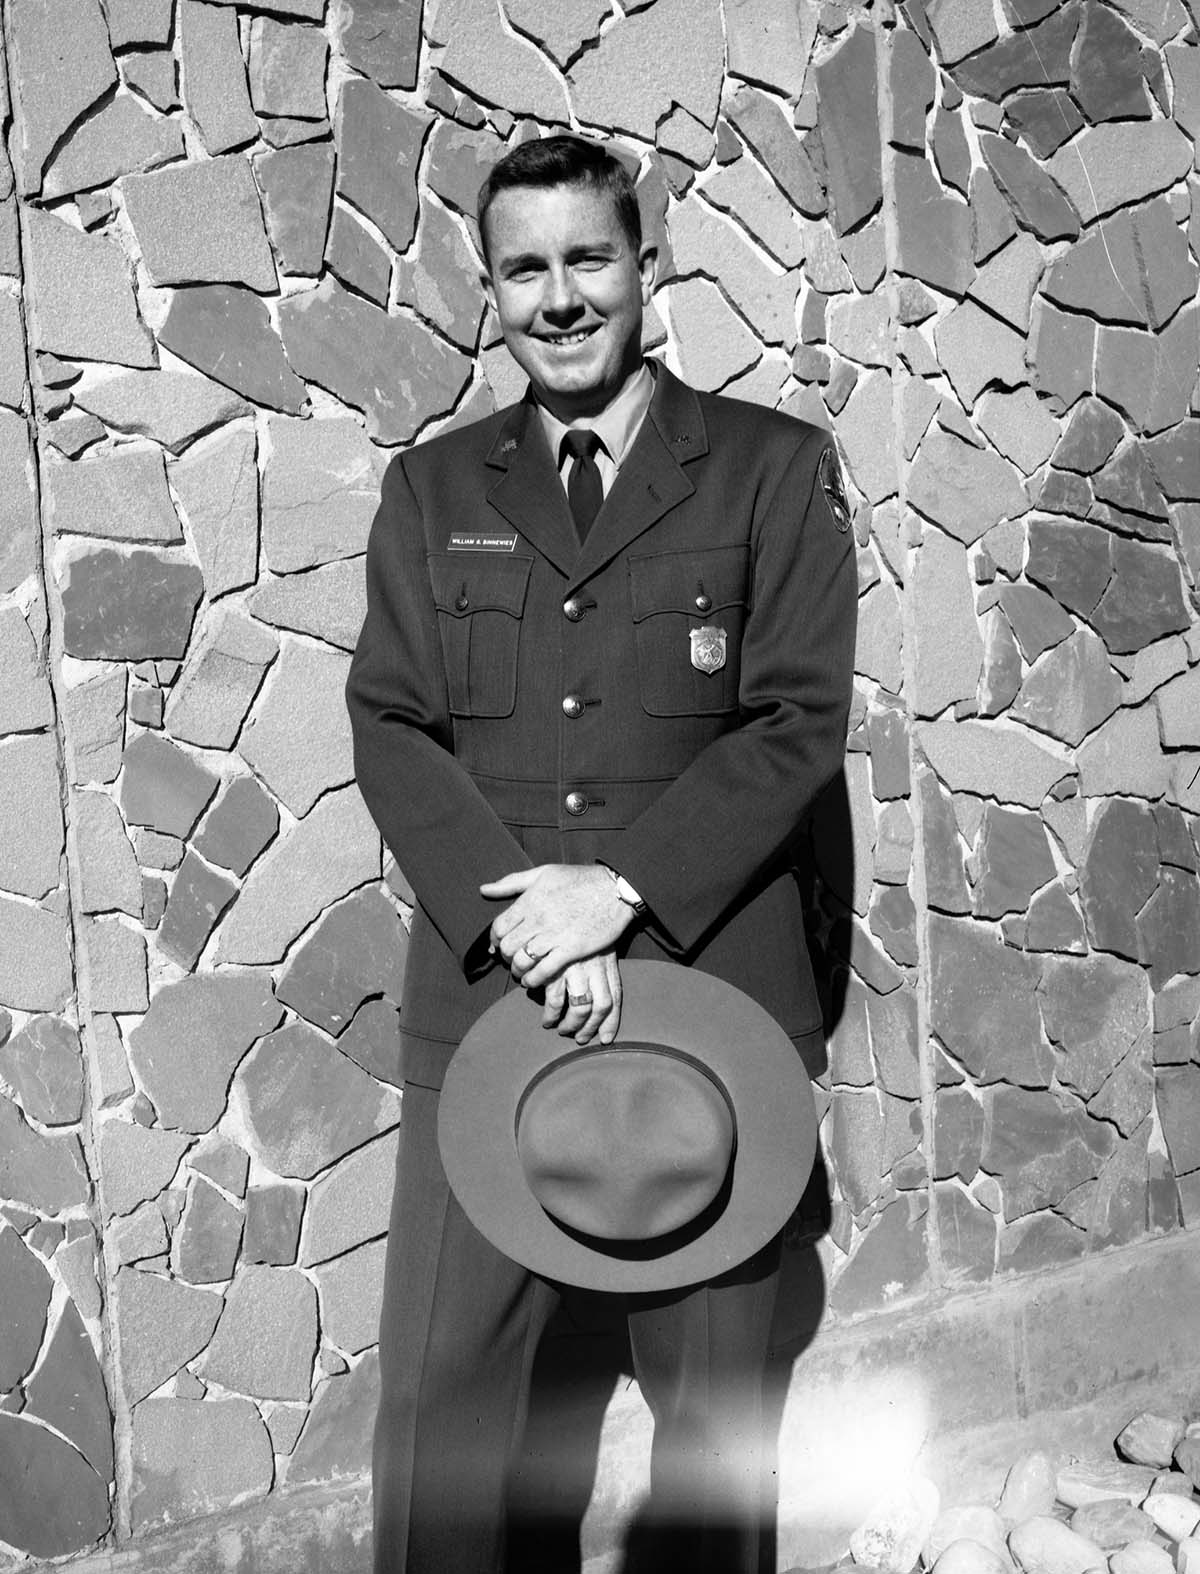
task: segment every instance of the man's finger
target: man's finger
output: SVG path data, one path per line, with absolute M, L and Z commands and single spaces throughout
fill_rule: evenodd
M 538 959 L 522 980 L 526 987 L 535 989 L 549 984 L 551 980 L 562 974 L 565 968 L 578 959 L 560 947 L 555 947 Z
M 495 880 L 483 882 L 479 887 L 481 894 L 489 898 L 504 898 L 521 894 L 532 884 L 540 872 L 540 868 L 514 871 Z
M 542 1020 L 542 1027 L 548 1029 L 554 1027 L 560 1020 L 566 1006 L 566 988 L 564 980 L 559 978 L 546 987 Z

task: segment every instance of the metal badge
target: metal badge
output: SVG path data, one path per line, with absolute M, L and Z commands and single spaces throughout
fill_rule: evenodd
M 726 665 L 727 633 L 723 627 L 707 625 L 690 629 L 691 663 L 697 671 L 710 675 L 720 670 Z
M 819 459 L 818 478 L 838 532 L 844 533 L 850 529 L 851 523 L 850 510 L 840 466 L 833 448 L 826 448 Z

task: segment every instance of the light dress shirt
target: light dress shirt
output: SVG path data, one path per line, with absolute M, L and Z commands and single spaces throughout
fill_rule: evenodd
M 557 457 L 562 451 L 562 462 L 559 468 L 561 481 L 566 491 L 572 458 L 569 452 L 561 449 L 563 436 L 571 429 L 593 429 L 603 444 L 596 453 L 596 462 L 605 498 L 640 430 L 653 396 L 654 380 L 649 366 L 644 360 L 638 371 L 631 376 L 607 407 L 597 416 L 563 423 L 539 402 L 537 408 L 552 454 Z

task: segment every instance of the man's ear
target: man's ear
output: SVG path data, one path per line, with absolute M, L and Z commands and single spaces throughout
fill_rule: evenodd
M 643 304 L 648 305 L 656 276 L 658 260 L 657 247 L 647 242 L 638 253 L 638 266 L 641 279 Z
M 490 274 L 482 268 L 479 274 L 480 285 L 488 305 L 494 313 L 498 314 L 498 309 L 495 289 Z

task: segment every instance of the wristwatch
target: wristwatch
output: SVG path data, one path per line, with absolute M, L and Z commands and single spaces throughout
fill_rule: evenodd
M 635 915 L 642 916 L 647 910 L 647 905 L 629 881 L 610 866 L 598 860 L 601 867 L 605 868 L 615 881 L 618 898 L 633 910 Z

